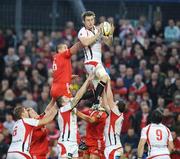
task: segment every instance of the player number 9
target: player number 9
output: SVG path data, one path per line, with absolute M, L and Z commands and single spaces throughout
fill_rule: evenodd
M 156 137 L 157 135 L 156 139 L 159 141 L 162 140 L 162 131 L 159 129 L 156 130 Z

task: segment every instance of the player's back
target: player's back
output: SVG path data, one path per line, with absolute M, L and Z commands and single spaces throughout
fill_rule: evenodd
M 75 107 L 72 111 L 71 102 L 68 102 L 67 104 L 59 109 L 58 116 L 58 123 L 60 132 L 60 136 L 58 142 L 69 141 L 76 142 L 78 141 L 77 136 L 78 138 L 78 133 L 77 122 L 76 109 Z
M 85 47 L 84 48 L 85 62 L 92 61 L 102 62 L 101 61 L 102 55 L 101 51 L 102 53 L 101 49 L 102 45 L 101 44 L 101 39 L 97 40 L 96 42 L 89 46 Z M 78 34 L 78 38 L 85 37 L 93 37 L 98 31 L 96 27 L 94 26 L 95 27 L 91 30 L 86 29 L 85 27 L 81 28 Z
M 66 83 L 70 83 L 71 79 L 72 71 L 71 61 L 70 57 L 71 59 L 71 54 L 69 48 L 68 50 L 62 53 L 58 53 L 53 56 L 53 84 L 59 84 L 59 82 Z
M 115 107 L 112 111 L 111 109 L 108 117 L 106 120 L 106 123 L 104 131 L 105 139 L 105 144 L 106 146 L 117 145 L 117 144 L 121 146 L 120 136 L 123 120 L 124 120 L 123 113 L 120 113 L 118 109 Z
M 169 154 L 168 145 L 169 140 L 172 140 L 172 137 L 170 131 L 167 127 L 162 124 L 156 124 L 152 123 L 154 124 L 150 124 L 144 128 L 142 129 L 144 129 L 147 136 L 147 140 L 149 151 L 149 156 L 152 156 L 160 154 Z

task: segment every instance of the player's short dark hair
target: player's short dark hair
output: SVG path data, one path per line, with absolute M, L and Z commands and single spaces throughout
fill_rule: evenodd
M 118 100 L 117 105 L 120 112 L 123 113 L 125 110 L 126 104 L 124 100 Z
M 84 21 L 87 16 L 94 16 L 95 18 L 95 13 L 92 11 L 85 11 L 87 12 L 83 12 L 82 15 L 82 20 Z
M 163 118 L 163 114 L 158 110 L 154 110 L 151 115 L 151 123 L 153 123 L 157 124 L 161 123 Z
M 63 102 L 62 96 L 60 96 L 56 99 L 56 103 L 59 108 L 62 106 L 62 102 Z
M 18 120 L 22 118 L 21 116 L 25 108 L 22 106 L 17 106 L 16 108 L 15 106 L 13 113 L 16 120 Z

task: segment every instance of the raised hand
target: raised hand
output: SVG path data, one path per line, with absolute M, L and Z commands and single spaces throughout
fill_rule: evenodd
M 113 24 L 111 22 L 111 28 L 110 35 L 113 35 L 115 28 Z
M 87 79 L 87 80 L 92 81 L 93 80 L 95 75 L 92 73 L 91 74 L 90 73 Z

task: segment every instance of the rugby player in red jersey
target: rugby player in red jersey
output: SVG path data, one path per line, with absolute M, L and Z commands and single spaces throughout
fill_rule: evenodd
M 86 150 L 84 155 L 84 159 L 104 159 L 104 150 L 105 146 L 104 139 L 104 129 L 105 123 L 107 116 L 107 114 L 102 107 L 98 107 L 98 109 L 97 110 L 92 108 L 85 114 L 79 111 L 77 113 L 78 117 L 79 117 L 84 120 L 87 121 L 86 136 L 86 145 L 88 146 L 88 150 Z
M 33 159 L 45 159 L 47 158 L 48 150 L 48 142 L 47 137 L 48 133 L 47 129 L 44 125 L 42 126 L 36 127 L 33 129 L 31 145 L 30 146 L 30 153 Z M 36 111 L 35 111 L 31 108 L 29 108 L 27 109 L 30 117 L 36 119 L 42 119 L 47 112 L 48 114 L 49 109 L 55 104 L 55 101 L 52 99 L 45 110 L 45 112 L 40 115 L 37 114 Z
M 53 73 L 53 80 L 51 88 L 51 96 L 56 100 L 58 97 L 63 96 L 70 98 L 72 97 L 71 93 L 69 89 L 69 86 L 71 82 L 72 76 L 72 72 L 71 57 L 72 55 L 77 53 L 78 51 L 82 46 L 80 42 L 76 42 L 69 50 L 66 44 L 59 44 L 57 47 L 57 55 L 56 53 L 53 57 L 53 67 L 52 65 Z

